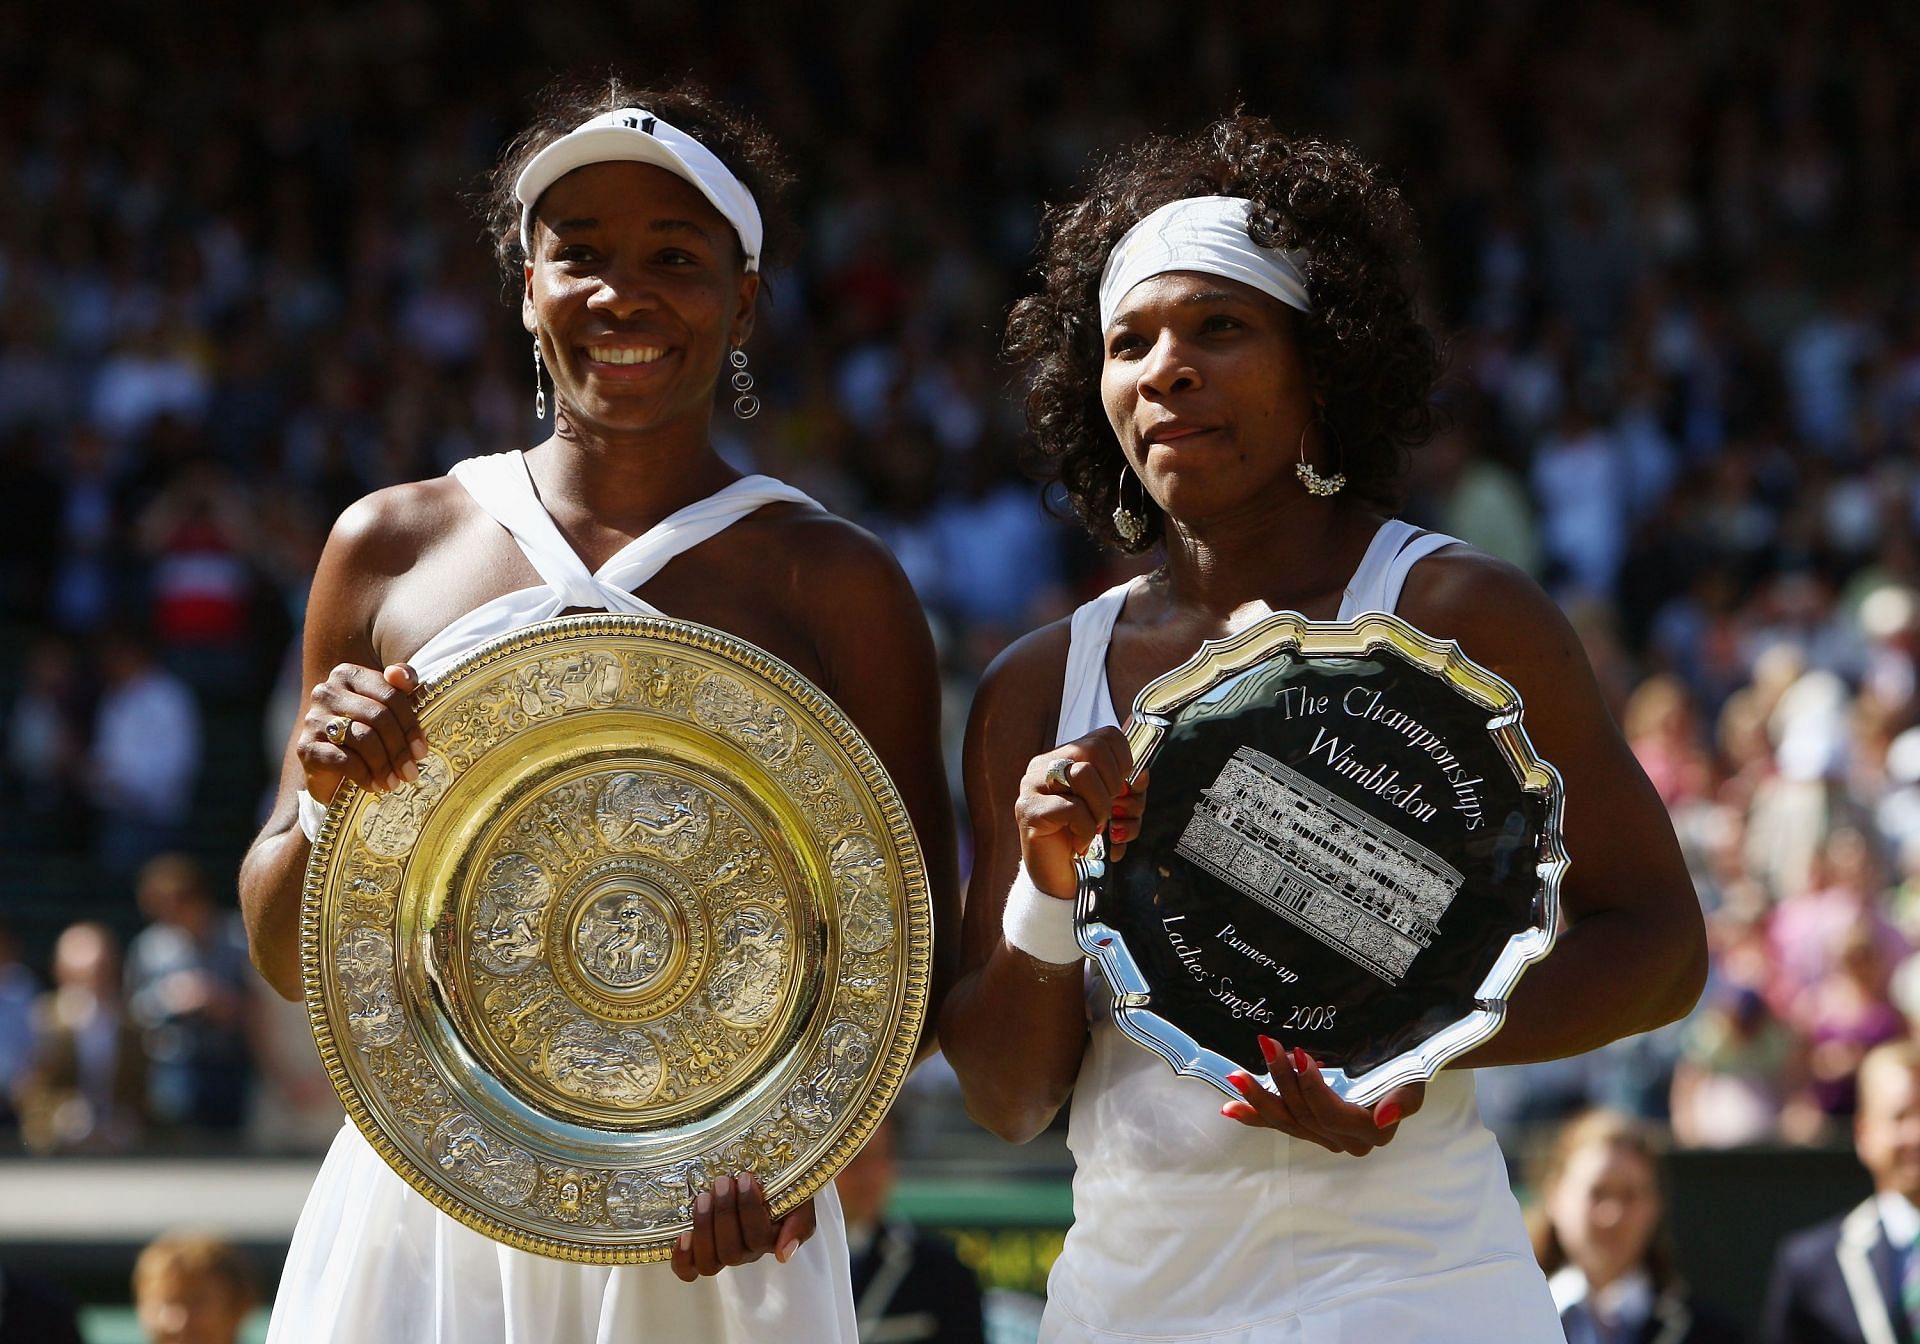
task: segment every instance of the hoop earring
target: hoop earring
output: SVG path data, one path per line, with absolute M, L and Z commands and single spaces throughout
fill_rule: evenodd
M 1131 550 L 1139 545 L 1148 532 L 1148 517 L 1142 513 L 1137 513 L 1128 508 L 1124 499 L 1124 487 L 1127 480 L 1134 473 L 1123 463 L 1116 493 L 1116 505 L 1112 512 L 1111 519 L 1116 533 L 1125 548 Z
M 741 420 L 750 420 L 761 411 L 761 399 L 752 392 L 756 381 L 748 369 L 748 356 L 742 348 L 734 347 L 727 356 L 734 371 L 730 376 L 730 385 L 737 395 L 732 404 L 732 413 Z
M 1330 497 L 1340 492 L 1348 484 L 1344 472 L 1337 472 L 1328 477 L 1323 477 L 1305 460 L 1304 441 L 1308 426 L 1303 426 L 1299 444 L 1299 459 L 1296 465 L 1296 474 L 1310 495 L 1323 498 Z
M 535 406 L 537 418 L 544 421 L 547 413 L 546 395 L 544 386 L 542 354 L 538 337 L 533 338 L 533 360 L 536 376 L 536 395 Z

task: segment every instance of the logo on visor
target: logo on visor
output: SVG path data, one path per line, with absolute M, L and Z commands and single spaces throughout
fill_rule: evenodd
M 638 129 L 649 135 L 653 135 L 656 119 L 650 115 L 643 118 L 632 116 L 621 117 L 621 124 L 631 129 Z

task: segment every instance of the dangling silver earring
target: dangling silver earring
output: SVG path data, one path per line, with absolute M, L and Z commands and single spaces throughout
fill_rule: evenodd
M 1124 499 L 1124 489 L 1126 482 L 1134 473 L 1123 463 L 1118 487 L 1116 491 L 1116 505 L 1112 512 L 1111 518 L 1115 531 L 1125 548 L 1130 550 L 1138 546 L 1148 532 L 1148 518 L 1142 513 L 1136 513 L 1128 508 Z
M 533 358 L 536 374 L 536 416 L 543 421 L 546 417 L 547 409 L 543 373 L 543 365 L 540 345 L 537 335 L 533 341 Z
M 1341 491 L 1347 484 L 1347 479 L 1343 472 L 1337 472 L 1329 477 L 1323 477 L 1305 460 L 1304 443 L 1308 426 L 1303 426 L 1299 447 L 1299 459 L 1296 465 L 1296 474 L 1308 492 L 1317 497 L 1330 497 Z
M 737 395 L 732 404 L 732 412 L 741 420 L 749 420 L 758 414 L 761 408 L 761 401 L 752 391 L 755 385 L 755 378 L 747 369 L 748 357 L 743 349 L 736 347 L 729 352 L 729 362 L 734 370 L 730 377 L 730 385 Z

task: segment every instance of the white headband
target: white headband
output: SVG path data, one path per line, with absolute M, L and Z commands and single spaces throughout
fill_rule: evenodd
M 595 163 L 625 161 L 647 163 L 662 167 L 694 185 L 737 232 L 748 272 L 758 270 L 763 237 L 761 216 L 753 196 L 723 162 L 695 138 L 642 108 L 625 108 L 597 116 L 540 150 L 517 176 L 513 193 L 521 205 L 520 239 L 524 251 L 531 257 L 532 214 L 541 195 L 566 173 Z
M 1312 312 L 1301 267 L 1304 254 L 1254 245 L 1248 233 L 1249 199 L 1236 197 L 1202 196 L 1175 200 L 1149 214 L 1130 228 L 1110 253 L 1101 278 L 1098 300 L 1101 330 L 1113 322 L 1123 297 L 1139 282 L 1170 271 L 1190 271 L 1223 277 L 1251 286 L 1302 312 Z

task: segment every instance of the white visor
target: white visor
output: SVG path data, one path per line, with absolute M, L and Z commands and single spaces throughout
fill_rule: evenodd
M 698 140 L 644 109 L 625 108 L 597 116 L 543 148 L 528 163 L 515 180 L 514 195 L 521 205 L 520 240 L 526 255 L 531 256 L 532 216 L 539 198 L 560 178 L 575 169 L 598 163 L 628 161 L 657 165 L 693 184 L 736 231 L 748 271 L 758 271 L 763 237 L 762 219 L 752 194 L 724 164 Z
M 1305 254 L 1255 245 L 1248 233 L 1249 199 L 1203 195 L 1175 200 L 1143 217 L 1116 243 L 1103 270 L 1098 296 L 1101 330 L 1110 326 L 1126 293 L 1142 281 L 1167 272 L 1188 271 L 1218 276 L 1244 283 L 1302 312 L 1312 312 L 1302 269 Z

